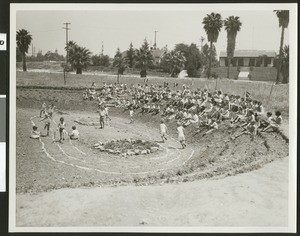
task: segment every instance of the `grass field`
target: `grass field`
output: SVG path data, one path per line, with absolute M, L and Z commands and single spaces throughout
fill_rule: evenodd
M 233 94 L 244 96 L 246 90 L 256 99 L 262 101 L 266 109 L 271 111 L 280 110 L 285 117 L 288 117 L 289 111 L 289 84 L 274 85 L 271 97 L 269 101 L 269 94 L 273 83 L 256 82 L 240 81 L 223 79 L 215 80 L 200 79 L 200 78 L 180 80 L 175 78 L 154 77 L 156 78 L 149 78 L 149 84 L 161 84 L 166 80 L 171 86 L 176 81 L 180 86 L 184 84 L 188 85 L 195 89 L 198 88 L 202 89 L 206 86 L 213 91 L 217 85 L 217 89 L 221 89 L 224 93 Z M 77 88 L 87 88 L 95 81 L 98 87 L 102 86 L 104 82 L 108 83 L 113 83 L 117 82 L 116 76 L 108 75 L 104 76 L 94 75 L 83 75 L 67 74 L 67 85 L 64 85 L 63 73 L 49 73 L 27 72 L 17 72 L 17 86 L 29 86 L 48 87 Z M 143 79 L 131 76 L 123 76 L 119 81 L 128 85 L 135 85 L 143 83 Z

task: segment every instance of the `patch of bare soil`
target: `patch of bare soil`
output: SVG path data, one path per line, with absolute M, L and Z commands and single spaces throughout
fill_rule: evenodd
M 110 112 L 112 120 L 104 129 L 97 129 L 98 116 L 96 101 L 82 101 L 81 92 L 69 90 L 65 91 L 56 90 L 26 89 L 17 89 L 17 193 L 34 192 L 42 192 L 62 188 L 69 188 L 101 186 L 140 185 L 185 182 L 199 179 L 234 175 L 255 170 L 272 161 L 288 156 L 288 145 L 280 134 L 270 132 L 256 138 L 252 142 L 249 136 L 244 135 L 234 140 L 229 139 L 233 135 L 242 131 L 238 129 L 232 129 L 227 125 L 221 126 L 219 130 L 206 136 L 198 135 L 193 136 L 193 127 L 187 127 L 187 148 L 183 150 L 176 139 L 175 122 L 167 123 L 170 135 L 167 142 L 159 144 L 160 136 L 158 126 L 160 118 L 159 116 L 137 114 L 135 124 L 129 124 L 129 112 L 111 108 Z M 108 143 L 112 144 L 112 140 L 126 140 L 148 140 L 151 144 L 157 142 L 161 151 L 143 155 L 134 155 L 130 158 L 100 151 L 94 148 L 95 143 Z M 62 113 L 54 115 L 54 120 L 51 124 L 50 137 L 43 137 L 39 140 L 28 139 L 32 125 L 31 120 L 44 132 L 42 123 L 38 118 L 41 101 L 45 101 L 49 104 L 54 103 Z M 76 141 L 65 140 L 63 144 L 55 142 L 57 134 L 56 130 L 58 121 L 62 115 L 65 119 L 68 131 L 75 123 L 80 133 L 80 139 Z M 94 124 L 85 125 L 90 122 Z

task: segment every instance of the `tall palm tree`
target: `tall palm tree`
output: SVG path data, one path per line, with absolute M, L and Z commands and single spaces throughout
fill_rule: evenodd
M 90 56 L 91 52 L 87 49 L 85 47 L 81 47 L 75 44 L 74 46 L 68 49 L 69 51 L 69 61 L 73 69 L 76 69 L 76 74 L 82 74 L 82 69 L 86 68 L 90 63 Z
M 208 78 L 210 77 L 211 73 L 212 52 L 212 50 L 214 41 L 215 42 L 217 42 L 218 36 L 221 29 L 223 25 L 223 22 L 219 13 L 212 13 L 203 18 L 203 20 L 202 24 L 204 24 L 204 29 L 206 32 L 208 40 L 210 43 L 210 58 L 209 65 Z
M 240 22 L 239 17 L 235 16 L 230 16 L 224 20 L 224 23 L 225 29 L 227 32 L 227 57 L 228 65 L 227 74 L 227 78 L 229 78 L 230 68 L 231 62 L 234 55 L 236 40 L 237 32 L 240 31 L 242 23 Z
M 26 53 L 27 53 L 32 40 L 32 37 L 27 30 L 23 29 L 19 29 L 21 30 L 17 31 L 16 39 L 17 43 L 17 46 L 22 55 L 23 69 L 23 71 L 27 71 L 26 62 Z
M 284 31 L 286 27 L 287 29 L 289 22 L 289 11 L 287 10 L 276 10 L 273 12 L 275 12 L 278 18 L 279 22 L 279 27 L 281 27 L 281 38 L 280 42 L 279 57 L 279 61 L 278 65 L 277 72 L 276 84 L 278 84 L 280 80 L 280 72 L 282 57 L 283 48 L 284 36 Z

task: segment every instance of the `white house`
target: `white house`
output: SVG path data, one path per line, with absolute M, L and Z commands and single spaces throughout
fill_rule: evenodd
M 274 62 L 274 59 L 276 55 L 276 51 L 256 50 L 235 50 L 231 65 L 234 66 L 242 66 L 246 67 L 250 66 L 257 67 L 272 67 Z M 220 54 L 219 58 L 220 62 L 220 66 L 226 66 L 228 65 L 227 56 L 227 52 L 225 51 L 221 51 Z

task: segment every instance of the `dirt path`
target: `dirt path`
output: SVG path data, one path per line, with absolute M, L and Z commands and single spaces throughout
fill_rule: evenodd
M 279 227 L 288 226 L 288 157 L 273 162 L 256 171 L 216 180 L 211 179 L 178 184 L 170 184 L 159 186 L 143 186 L 139 187 L 127 186 L 114 188 L 64 189 L 33 195 L 26 194 L 17 196 L 17 218 L 18 226 L 41 226 L 45 227 L 62 226 L 180 226 L 207 226 L 266 227 L 270 226 Z

